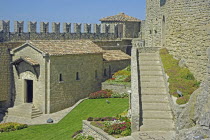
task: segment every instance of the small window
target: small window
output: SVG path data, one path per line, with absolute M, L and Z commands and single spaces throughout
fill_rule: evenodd
M 150 34 L 152 34 L 152 30 L 150 30 Z
M 96 69 L 95 71 L 95 79 L 99 78 L 98 77 L 98 74 Z
M 59 82 L 63 82 L 63 78 L 61 73 L 59 76 Z
M 76 80 L 80 80 L 79 73 L 78 71 L 76 74 Z
M 155 34 L 157 34 L 157 30 L 155 30 Z
M 107 76 L 107 72 L 105 68 L 104 71 L 104 76 Z

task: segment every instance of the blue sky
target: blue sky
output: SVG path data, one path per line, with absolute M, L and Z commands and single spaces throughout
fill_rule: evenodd
M 123 12 L 131 16 L 141 19 L 145 19 L 145 5 L 146 7 L 145 0 L 0 0 L 1 5 L 0 10 L 0 20 L 8 20 L 12 21 L 16 20 L 21 21 L 36 21 L 41 22 L 39 21 L 50 22 L 56 22 L 87 23 L 99 23 L 99 19 L 103 17 L 110 16 Z

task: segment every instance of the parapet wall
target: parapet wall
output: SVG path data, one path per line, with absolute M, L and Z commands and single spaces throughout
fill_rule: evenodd
M 27 40 L 50 40 L 77 39 L 89 39 L 94 40 L 99 39 L 113 40 L 118 38 L 118 34 L 117 32 L 118 28 L 118 24 L 103 24 L 105 23 L 99 24 L 91 24 L 83 23 L 85 24 L 77 23 L 63 23 L 63 27 L 62 25 L 63 30 L 61 32 L 61 23 L 57 22 L 52 22 L 52 31 L 51 33 L 49 27 L 49 22 L 40 22 L 40 32 L 37 31 L 37 22 L 33 22 L 29 21 L 27 24 L 27 31 L 24 31 L 24 21 L 14 21 L 14 31 L 10 31 L 10 21 L 6 21 L 2 20 L 0 22 L 0 42 L 8 41 Z

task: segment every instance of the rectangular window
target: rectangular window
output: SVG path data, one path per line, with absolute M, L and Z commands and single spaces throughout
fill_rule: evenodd
M 76 80 L 80 80 L 79 73 L 78 71 L 76 74 Z
M 59 76 L 59 82 L 63 82 L 63 78 L 61 73 Z
M 95 79 L 99 78 L 98 77 L 97 70 L 95 70 Z

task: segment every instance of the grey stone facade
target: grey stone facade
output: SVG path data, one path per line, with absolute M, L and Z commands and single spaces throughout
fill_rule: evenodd
M 14 105 L 17 106 L 28 102 L 27 87 L 28 89 L 27 81 L 32 79 L 33 83 L 33 95 L 32 104 L 45 114 L 56 112 L 71 106 L 75 104 L 79 100 L 88 96 L 88 94 L 97 91 L 101 89 L 102 71 L 103 68 L 102 53 L 83 54 L 63 55 L 48 55 L 40 51 L 36 46 L 31 46 L 30 44 L 26 44 L 22 46 L 13 50 L 12 49 L 13 60 L 14 62 L 21 58 L 28 57 L 35 63 L 39 66 L 35 67 L 27 62 L 21 60 L 18 64 L 13 67 L 14 71 L 15 90 L 16 92 Z M 97 78 L 95 73 L 97 70 Z
M 208 41 L 210 37 L 209 32 L 209 17 L 210 11 L 209 13 L 210 5 L 209 7 L 210 0 L 201 1 L 197 0 L 193 1 L 189 1 L 181 0 L 177 1 L 169 0 L 163 2 L 162 0 L 147 0 L 146 16 L 145 27 L 145 43 L 146 47 L 166 47 L 176 58 L 185 60 L 187 67 L 192 71 L 196 78 L 201 81 L 204 80 L 204 76 L 206 72 L 207 60 L 206 50 L 209 45 L 209 41 Z

